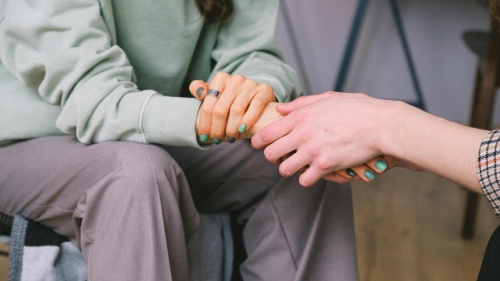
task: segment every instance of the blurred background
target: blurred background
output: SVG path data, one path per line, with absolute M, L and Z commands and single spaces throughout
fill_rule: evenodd
M 475 0 L 398 0 L 399 10 L 424 98 L 428 106 L 429 112 L 457 122 L 468 123 L 477 58 L 467 47 L 462 38 L 463 31 L 471 29 L 487 29 L 489 24 L 489 11 Z M 321 93 L 333 89 L 339 71 L 358 0 L 282 0 L 282 12 L 278 23 L 277 38 L 286 60 L 298 70 L 305 85 L 307 93 Z M 353 92 L 362 92 L 376 97 L 392 99 L 415 100 L 415 94 L 411 79 L 388 0 L 368 1 L 363 24 L 345 85 L 344 91 Z M 285 15 L 290 19 L 287 23 Z

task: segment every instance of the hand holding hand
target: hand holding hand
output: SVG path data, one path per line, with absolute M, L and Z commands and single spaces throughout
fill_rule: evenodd
M 197 130 L 201 142 L 206 143 L 211 139 L 216 144 L 227 138 L 230 143 L 241 137 L 241 134 L 246 132 L 252 128 L 261 114 L 269 103 L 275 101 L 274 91 L 268 84 L 260 84 L 252 80 L 240 75 L 230 75 L 219 71 L 208 84 L 200 80 L 196 80 L 191 83 L 189 87 L 191 93 L 197 98 L 203 101 L 199 111 Z
M 303 169 L 299 182 L 304 186 L 310 186 L 321 178 L 341 180 L 338 176 L 348 176 L 345 170 L 351 167 L 356 167 L 363 163 L 367 163 L 369 168 L 372 160 L 384 154 L 378 145 L 381 127 L 379 125 L 384 123 L 383 119 L 388 117 L 379 110 L 384 108 L 385 101 L 368 97 L 362 94 L 338 93 L 330 93 L 302 97 L 290 103 L 276 106 L 278 111 L 287 116 L 280 120 L 266 127 L 252 138 L 252 145 L 259 150 L 266 147 L 264 152 L 267 159 L 274 163 L 279 163 L 283 156 L 290 156 L 280 164 L 280 173 L 285 176 L 290 176 Z M 363 120 L 373 120 L 371 124 L 361 124 L 355 121 L 363 114 Z M 370 179 L 360 170 L 355 173 L 364 180 Z

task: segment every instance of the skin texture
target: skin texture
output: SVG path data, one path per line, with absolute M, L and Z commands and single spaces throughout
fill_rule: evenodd
M 268 103 L 275 102 L 274 90 L 268 84 L 260 84 L 252 80 L 240 75 L 230 75 L 226 73 L 218 72 L 209 83 L 199 80 L 192 81 L 189 87 L 191 94 L 199 99 L 204 101 L 200 108 L 198 116 L 197 129 L 198 135 L 208 135 L 210 140 L 216 139 L 223 140 L 229 137 L 239 140 L 241 132 L 239 130 L 243 123 L 246 127 L 245 131 L 252 128 Z M 207 94 L 208 89 L 214 89 L 220 92 L 219 97 L 214 97 Z M 201 87 L 204 91 L 199 91 Z
M 200 80 L 195 80 L 190 84 L 189 89 L 193 96 L 203 101 L 199 111 L 196 128 L 200 143 L 213 143 L 218 144 L 222 141 L 226 141 L 230 138 L 235 139 L 250 138 L 267 125 L 284 117 L 275 108 L 277 104 L 271 87 L 266 84 L 261 84 L 240 75 L 231 75 L 220 72 L 208 83 Z M 368 182 L 384 171 L 377 168 L 376 161 L 386 161 L 381 157 L 377 157 L 364 163 L 350 168 L 356 173 L 355 177 L 350 175 L 344 170 L 334 171 L 323 178 L 340 183 L 346 183 L 352 180 L 361 179 Z M 271 161 L 275 163 L 285 160 L 294 153 L 289 153 Z M 207 95 L 208 89 L 217 89 L 220 93 L 218 97 Z M 245 124 L 247 129 L 243 132 L 239 131 L 241 124 Z M 291 174 L 280 170 L 283 176 L 291 176 Z M 202 135 L 209 136 L 205 140 Z M 300 171 L 306 171 L 305 166 Z
M 300 183 L 305 186 L 310 186 L 321 178 L 332 179 L 332 173 L 372 161 L 372 159 L 383 156 L 389 167 L 401 167 L 417 170 L 427 170 L 456 182 L 476 192 L 481 193 L 476 173 L 477 167 L 477 156 L 480 144 L 489 131 L 472 128 L 448 121 L 420 110 L 402 102 L 378 99 L 362 94 L 328 92 L 320 95 L 302 97 L 290 103 L 278 105 L 276 109 L 285 117 L 265 127 L 252 137 L 252 145 L 257 149 L 264 149 L 264 154 L 269 161 L 280 164 L 280 172 L 287 177 L 301 170 Z M 282 157 L 294 152 L 285 161 L 279 161 Z

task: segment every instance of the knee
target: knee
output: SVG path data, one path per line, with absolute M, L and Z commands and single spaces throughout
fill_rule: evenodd
M 126 142 L 114 142 L 104 148 L 105 152 L 100 156 L 101 160 L 106 162 L 114 169 L 107 175 L 111 180 L 110 184 L 105 187 L 109 191 L 116 197 L 120 197 L 123 199 L 129 199 L 146 196 L 153 197 L 158 196 L 159 189 L 169 189 L 176 194 L 179 192 L 179 180 L 183 185 L 185 180 L 181 169 L 172 157 L 163 149 L 157 146 Z

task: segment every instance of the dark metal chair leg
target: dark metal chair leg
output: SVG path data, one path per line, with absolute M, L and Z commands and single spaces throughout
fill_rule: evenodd
M 464 221 L 462 231 L 462 237 L 465 239 L 471 239 L 474 235 L 476 217 L 477 217 L 478 204 L 479 200 L 479 194 L 475 193 L 471 191 L 467 191 L 466 208 L 465 207 Z
M 415 66 L 411 53 L 405 30 L 404 29 L 403 22 L 400 15 L 400 11 L 396 0 L 389 0 L 389 5 L 390 3 L 392 13 L 395 21 L 399 36 L 404 52 L 408 68 L 409 69 L 415 92 L 417 96 L 417 102 L 411 104 L 423 110 L 426 110 L 424 99 L 418 78 Z
M 356 7 L 355 17 L 353 21 L 346 46 L 344 50 L 344 54 L 342 60 L 341 66 L 338 73 L 336 83 L 333 90 L 340 92 L 344 90 L 344 85 L 347 78 L 348 73 L 351 62 L 356 46 L 362 24 L 367 7 L 369 2 L 366 0 L 359 0 L 357 8 Z
M 337 77 L 336 83 L 334 87 L 334 91 L 343 91 L 348 74 L 350 65 L 356 48 L 357 40 L 359 35 L 369 2 L 368 0 L 359 0 L 358 5 L 356 9 L 354 18 L 344 52 L 340 68 Z M 424 99 L 413 60 L 401 17 L 399 8 L 396 0 L 389 0 L 390 7 L 396 24 L 399 38 L 403 48 L 407 65 L 410 72 L 413 85 L 417 98 L 417 102 L 407 102 L 421 109 L 426 110 Z

